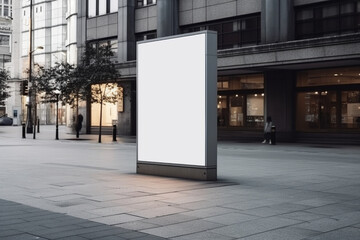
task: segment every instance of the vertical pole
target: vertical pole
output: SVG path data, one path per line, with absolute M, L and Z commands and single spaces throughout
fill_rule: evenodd
M 40 120 L 38 116 L 37 121 L 37 133 L 40 133 Z
M 29 93 L 28 91 L 29 98 L 29 102 L 27 108 L 27 133 L 33 133 L 33 121 L 31 111 L 32 113 L 32 91 L 31 87 L 32 81 L 32 42 L 32 15 L 33 13 L 32 0 L 30 0 L 30 6 L 29 25 L 29 55 L 28 53 L 29 62 L 28 71 L 29 69 L 28 83 Z
M 23 123 L 22 126 L 22 138 L 25 139 L 26 138 L 25 129 L 25 123 Z
M 57 110 L 56 117 L 56 138 L 54 139 L 59 140 L 58 125 L 58 117 L 59 113 L 58 109 L 59 95 L 60 94 L 56 94 L 56 101 L 57 99 L 56 106 L 56 112 Z
M 117 133 L 116 128 L 116 124 L 114 124 L 113 127 L 113 141 L 117 141 L 116 138 L 116 131 Z

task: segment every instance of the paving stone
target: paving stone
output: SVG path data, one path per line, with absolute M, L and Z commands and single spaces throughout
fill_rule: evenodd
M 326 215 L 316 214 L 303 211 L 298 211 L 296 212 L 295 212 L 279 215 L 279 217 L 286 218 L 288 218 L 301 221 L 309 221 L 324 218 L 328 217 Z
M 138 216 L 144 218 L 151 218 L 169 215 L 186 212 L 187 210 L 180 208 L 168 206 L 164 206 L 166 207 L 151 208 L 151 209 L 142 210 L 131 212 L 129 213 L 132 215 Z
M 127 222 L 130 222 L 143 219 L 144 218 L 136 217 L 138 216 L 134 216 L 127 214 L 120 214 L 118 215 L 108 216 L 99 218 L 91 219 L 94 221 L 110 225 L 116 225 Z
M 332 204 L 328 205 L 320 207 L 308 209 L 305 211 L 317 214 L 321 214 L 331 216 L 337 215 L 345 213 L 352 212 L 357 209 L 355 209 L 355 208 L 345 204 Z
M 16 235 L 19 235 L 23 233 L 23 232 L 17 230 L 11 229 L 6 230 L 3 228 L 1 228 L 0 235 L 1 238 L 4 237 Z
M 212 222 L 219 223 L 225 225 L 230 225 L 234 224 L 248 221 L 253 220 L 258 218 L 260 217 L 245 214 L 241 213 L 227 213 L 229 214 L 225 214 L 212 217 L 204 218 L 204 220 Z
M 47 240 L 47 239 L 25 233 L 17 235 L 16 235 L 5 237 L 0 238 L 3 240 Z
M 141 220 L 142 222 L 156 225 L 165 226 L 179 223 L 184 222 L 186 222 L 198 219 L 197 217 L 189 216 L 182 214 L 173 214 L 173 215 L 158 217 L 154 218 L 146 219 Z
M 134 222 L 122 223 L 124 224 L 115 225 L 115 226 L 124 228 L 134 230 L 142 230 L 152 228 L 160 227 L 159 225 L 148 223 L 141 221 L 132 221 Z
M 239 238 L 264 232 L 281 228 L 299 223 L 299 221 L 288 219 L 281 218 L 277 217 L 271 217 L 269 218 L 263 218 L 237 224 L 215 229 L 210 231 L 218 234 L 230 237 Z
M 235 238 L 224 236 L 210 232 L 206 231 L 205 231 L 203 232 L 192 234 L 187 235 L 173 238 L 170 239 L 175 240 L 202 240 L 206 239 L 207 240 L 231 240 Z
M 320 235 L 309 238 L 307 239 L 310 240 L 351 240 L 360 239 L 360 229 L 356 228 L 348 227 L 349 228 L 345 228 L 334 231 L 329 232 L 321 234 Z
M 242 238 L 240 239 L 243 240 L 299 240 L 306 239 L 309 237 L 320 234 L 318 233 L 320 232 L 308 230 L 295 228 L 293 227 L 286 227 L 288 228 L 284 228 L 273 230 L 272 230 L 257 234 Z
M 184 235 L 203 231 L 216 228 L 223 226 L 224 225 L 222 225 L 201 220 L 195 220 L 193 221 L 185 222 L 166 226 L 155 228 L 143 230 L 141 232 L 147 233 L 151 235 L 154 235 L 165 238 L 170 238 Z

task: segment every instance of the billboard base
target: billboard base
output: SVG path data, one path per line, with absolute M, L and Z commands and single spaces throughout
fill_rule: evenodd
M 215 181 L 217 180 L 217 167 L 195 167 L 187 166 L 165 165 L 158 164 L 142 163 L 137 162 L 137 173 L 140 174 L 153 175 L 171 177 L 190 179 L 194 180 Z

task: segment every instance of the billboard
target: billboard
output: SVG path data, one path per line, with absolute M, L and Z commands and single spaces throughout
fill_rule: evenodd
M 216 153 L 217 136 L 216 115 L 217 67 L 216 32 L 204 31 L 196 33 L 176 36 L 140 42 L 137 46 L 137 161 L 158 164 L 168 164 L 186 166 L 216 166 Z

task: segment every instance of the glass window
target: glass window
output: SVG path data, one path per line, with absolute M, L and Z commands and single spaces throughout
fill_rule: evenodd
M 313 10 L 311 9 L 303 9 L 305 10 L 301 10 L 297 12 L 296 16 L 296 20 L 305 20 L 312 19 L 313 17 Z
M 92 17 L 96 16 L 96 0 L 88 0 L 88 17 Z
M 4 4 L 9 4 L 9 0 L 4 0 Z
M 259 74 L 256 74 L 252 75 L 244 75 L 226 76 L 222 76 L 218 78 L 218 86 L 219 90 L 230 90 L 251 89 L 262 89 L 264 88 L 264 84 L 263 75 Z
M 248 127 L 253 127 L 251 128 L 257 127 L 261 127 L 263 126 L 264 116 L 264 94 L 262 93 L 260 94 L 251 94 L 246 96 L 247 104 L 247 114 L 246 123 Z
M 3 46 L 10 46 L 10 36 L 8 35 L 0 35 L 0 45 Z
M 360 91 L 343 91 L 341 94 L 341 123 L 343 128 L 360 128 Z
M 348 68 L 327 69 L 311 70 L 307 71 L 299 72 L 297 78 L 297 87 L 321 86 L 332 85 L 356 84 L 360 84 L 360 67 L 350 67 Z
M 340 13 L 342 14 L 346 14 L 353 13 L 355 9 L 354 7 L 355 7 L 354 3 L 350 2 L 349 3 L 345 3 L 341 5 L 341 9 Z
M 144 0 L 137 0 L 137 6 L 140 7 L 144 6 Z
M 338 14 L 338 6 L 336 5 L 332 6 L 328 6 L 323 8 L 322 13 L 322 17 L 327 18 L 325 17 L 330 17 L 337 16 Z
M 228 102 L 227 97 L 228 96 L 223 95 L 219 95 L 218 98 L 217 111 L 218 115 L 217 113 L 218 119 L 217 117 L 218 126 L 227 126 L 229 117 L 227 102 Z
M 229 106 L 230 114 L 230 120 L 229 125 L 232 126 L 238 126 L 236 127 L 244 126 L 244 116 L 243 109 L 244 97 L 237 94 L 236 95 L 230 96 Z
M 100 15 L 105 15 L 107 12 L 107 1 L 105 0 L 100 0 L 98 3 L 99 8 L 98 13 Z
M 314 91 L 312 92 L 306 92 L 298 93 L 297 100 L 297 123 L 296 121 L 297 130 L 306 131 L 336 128 L 338 120 L 337 117 L 337 112 L 336 91 Z
M 3 15 L 5 16 L 9 16 L 9 6 L 4 6 L 4 10 Z
M 118 0 L 111 0 L 110 3 L 110 11 L 111 13 L 116 12 L 118 12 Z

